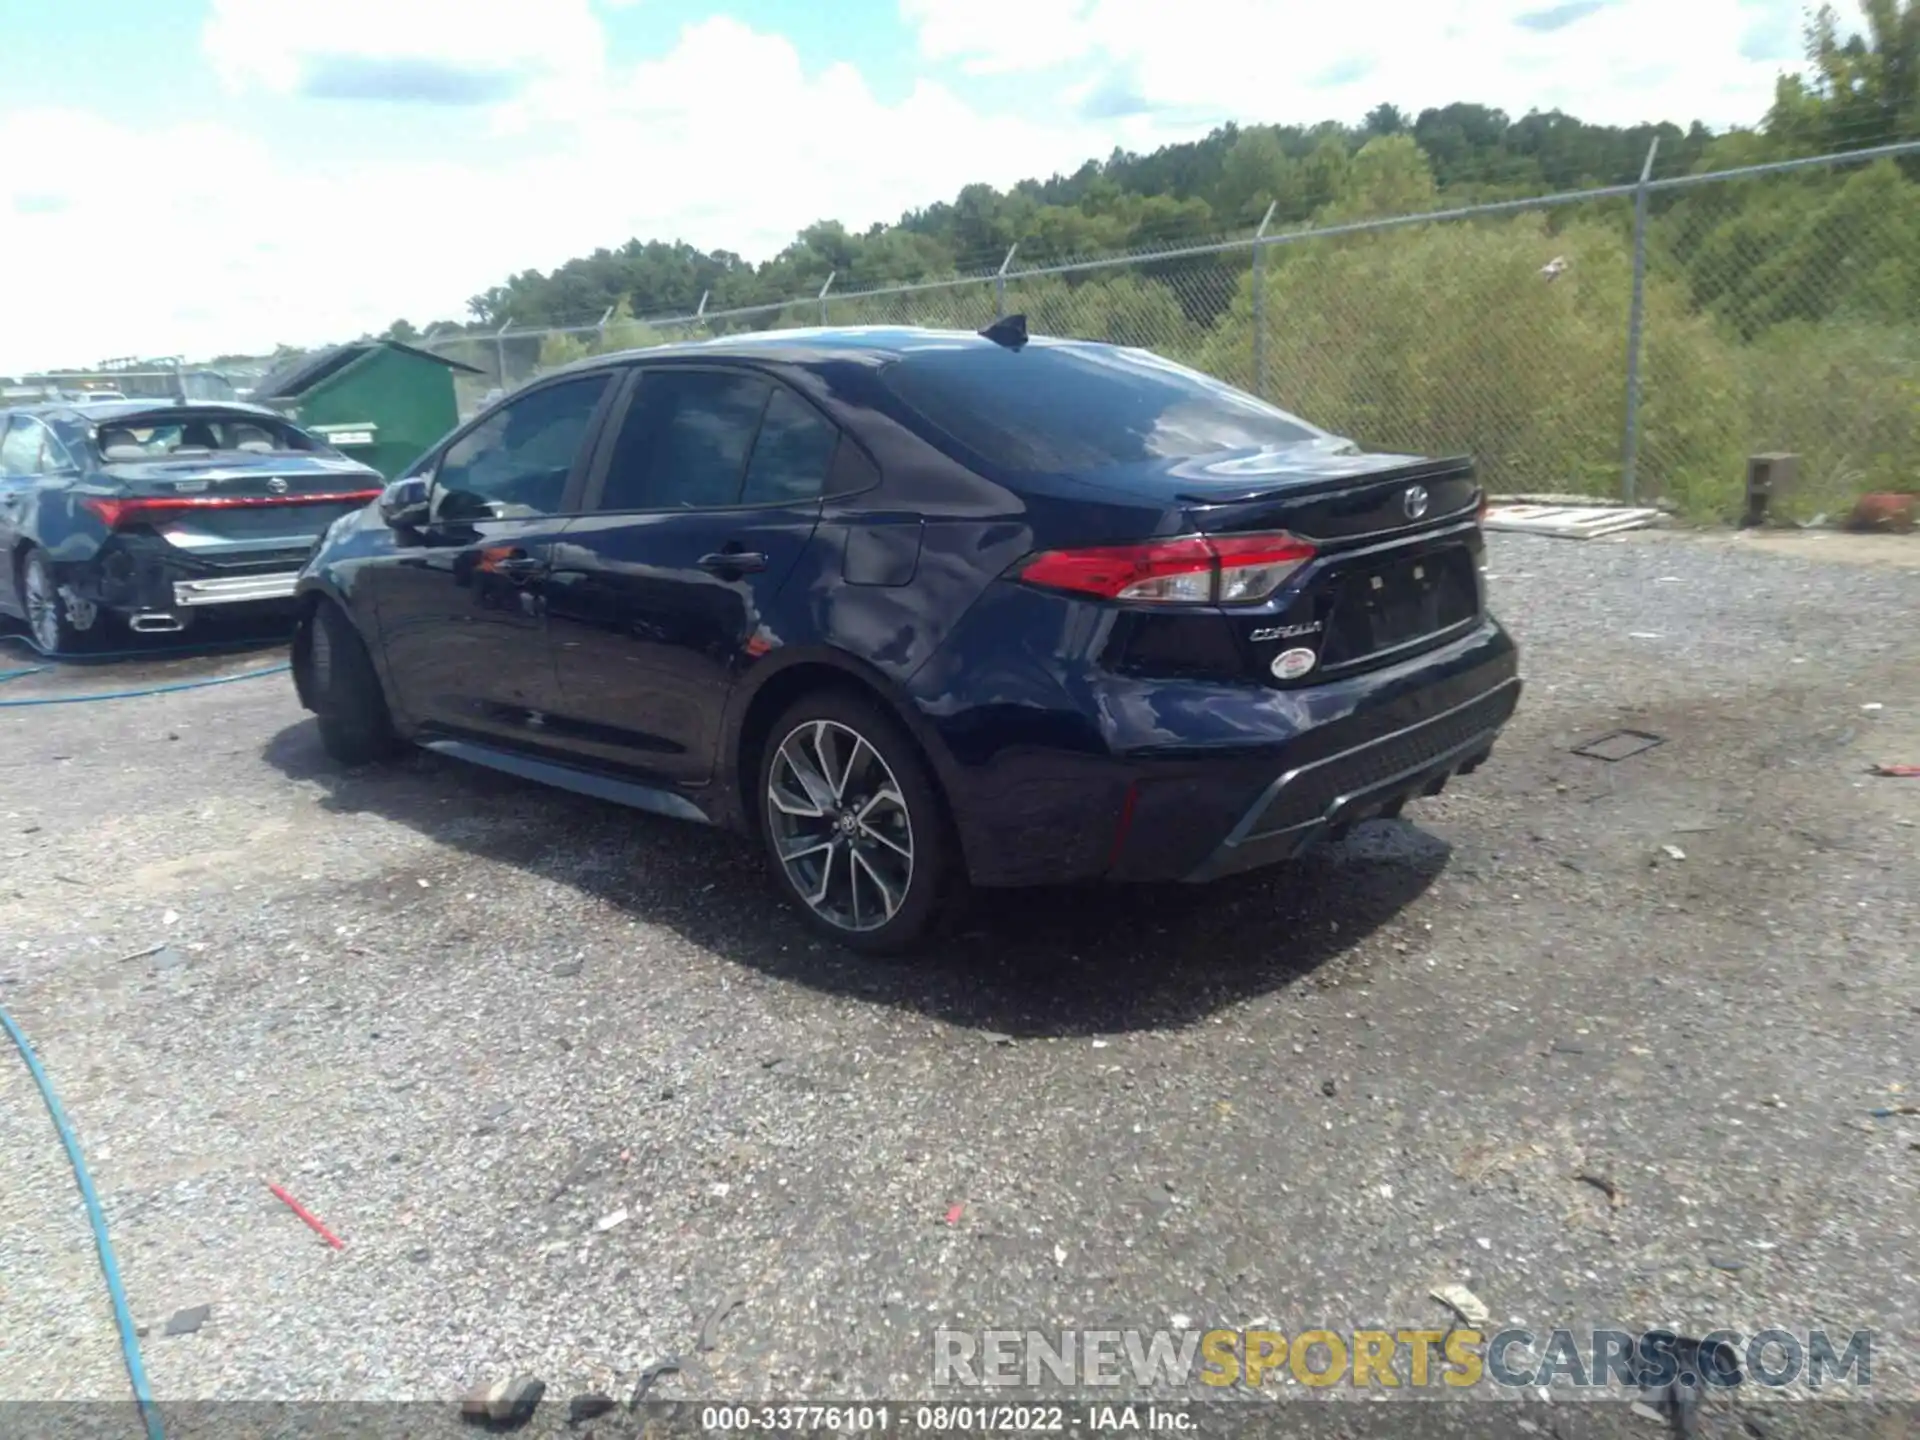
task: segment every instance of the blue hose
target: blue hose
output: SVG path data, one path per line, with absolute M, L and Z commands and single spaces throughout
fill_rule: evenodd
M 289 672 L 291 666 L 285 663 L 232 675 L 142 688 L 74 696 L 52 696 L 0 701 L 0 708 L 88 703 L 135 698 L 204 688 Z
M 40 1092 L 73 1169 L 86 1208 L 102 1270 L 111 1299 L 125 1365 L 149 1440 L 164 1440 L 163 1429 L 141 1359 L 137 1335 L 106 1226 L 106 1222 L 75 1135 L 50 1080 L 23 1032 L 5 1008 L 0 1006 L 0 1023 L 26 1064 Z
M 87 651 L 70 655 L 54 655 L 42 648 L 30 635 L 19 633 L 0 634 L 0 643 L 17 643 L 40 658 L 74 666 L 86 666 L 124 660 L 162 660 L 171 658 L 205 656 L 233 651 L 281 648 L 286 644 L 285 638 L 242 639 L 208 643 L 103 651 Z
M 28 666 L 28 667 L 0 670 L 0 683 L 22 678 L 34 674 L 43 672 L 50 667 L 42 666 Z

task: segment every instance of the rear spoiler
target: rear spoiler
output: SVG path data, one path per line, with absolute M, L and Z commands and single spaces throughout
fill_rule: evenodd
M 1213 506 L 1318 494 L 1364 485 L 1387 483 L 1422 483 L 1472 477 L 1476 464 L 1470 455 L 1439 459 L 1362 454 L 1333 456 L 1320 451 L 1287 476 L 1268 476 L 1237 489 L 1228 481 L 1208 490 L 1182 490 L 1176 498 L 1187 504 Z

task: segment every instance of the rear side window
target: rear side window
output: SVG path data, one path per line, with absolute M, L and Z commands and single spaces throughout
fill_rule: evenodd
M 611 457 L 599 507 L 603 511 L 661 511 L 805 502 L 822 492 L 839 438 L 837 429 L 786 390 L 759 376 L 712 371 L 663 369 L 646 373 L 630 405 Z
M 64 452 L 42 422 L 32 416 L 15 415 L 0 441 L 0 473 L 26 475 L 45 473 L 61 468 L 66 463 Z M 0 414 L 0 425 L 6 425 L 6 417 Z
M 1319 438 L 1323 432 L 1276 407 L 1203 374 L 1144 352 L 1092 345 L 1032 344 L 1016 352 L 993 344 L 918 351 L 892 363 L 881 373 L 884 386 L 925 422 L 997 468 L 1014 473 L 1086 472 L 1135 463 L 1202 456 L 1228 450 L 1287 446 Z
M 10 426 L 5 415 L 0 417 L 0 466 L 0 473 L 22 475 L 38 473 L 42 448 L 42 433 L 38 424 L 24 416 L 12 417 Z
M 769 399 L 752 454 L 741 499 L 743 504 L 764 505 L 804 502 L 820 496 L 839 438 L 837 429 L 799 399 L 777 388 Z

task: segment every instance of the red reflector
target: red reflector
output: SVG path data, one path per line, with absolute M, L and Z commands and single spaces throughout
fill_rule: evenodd
M 1250 535 L 1188 536 L 1136 545 L 1041 552 L 1023 564 L 1019 577 L 1032 584 L 1106 598 L 1169 604 L 1241 604 L 1262 602 L 1317 553 L 1312 543 L 1283 532 Z
M 121 523 L 149 515 L 213 509 L 259 508 L 327 504 L 365 504 L 377 498 L 381 491 L 373 490 L 254 496 L 202 495 L 116 498 L 92 496 L 81 497 L 81 503 L 105 522 L 109 528 L 117 528 Z

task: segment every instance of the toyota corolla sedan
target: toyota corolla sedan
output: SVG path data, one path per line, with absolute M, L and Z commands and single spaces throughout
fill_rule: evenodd
M 1470 461 L 1368 453 L 1248 394 L 1144 351 L 1033 336 L 1017 316 L 978 334 L 899 329 L 792 330 L 594 358 L 519 389 L 450 435 L 368 506 L 334 522 L 299 578 L 293 678 L 333 757 L 357 765 L 409 743 L 591 795 L 748 834 L 764 847 L 776 884 L 818 929 L 857 950 L 896 950 L 912 944 L 968 887 L 1208 879 L 1283 860 L 1481 766 L 1520 696 L 1515 644 L 1484 606 L 1480 494 Z

